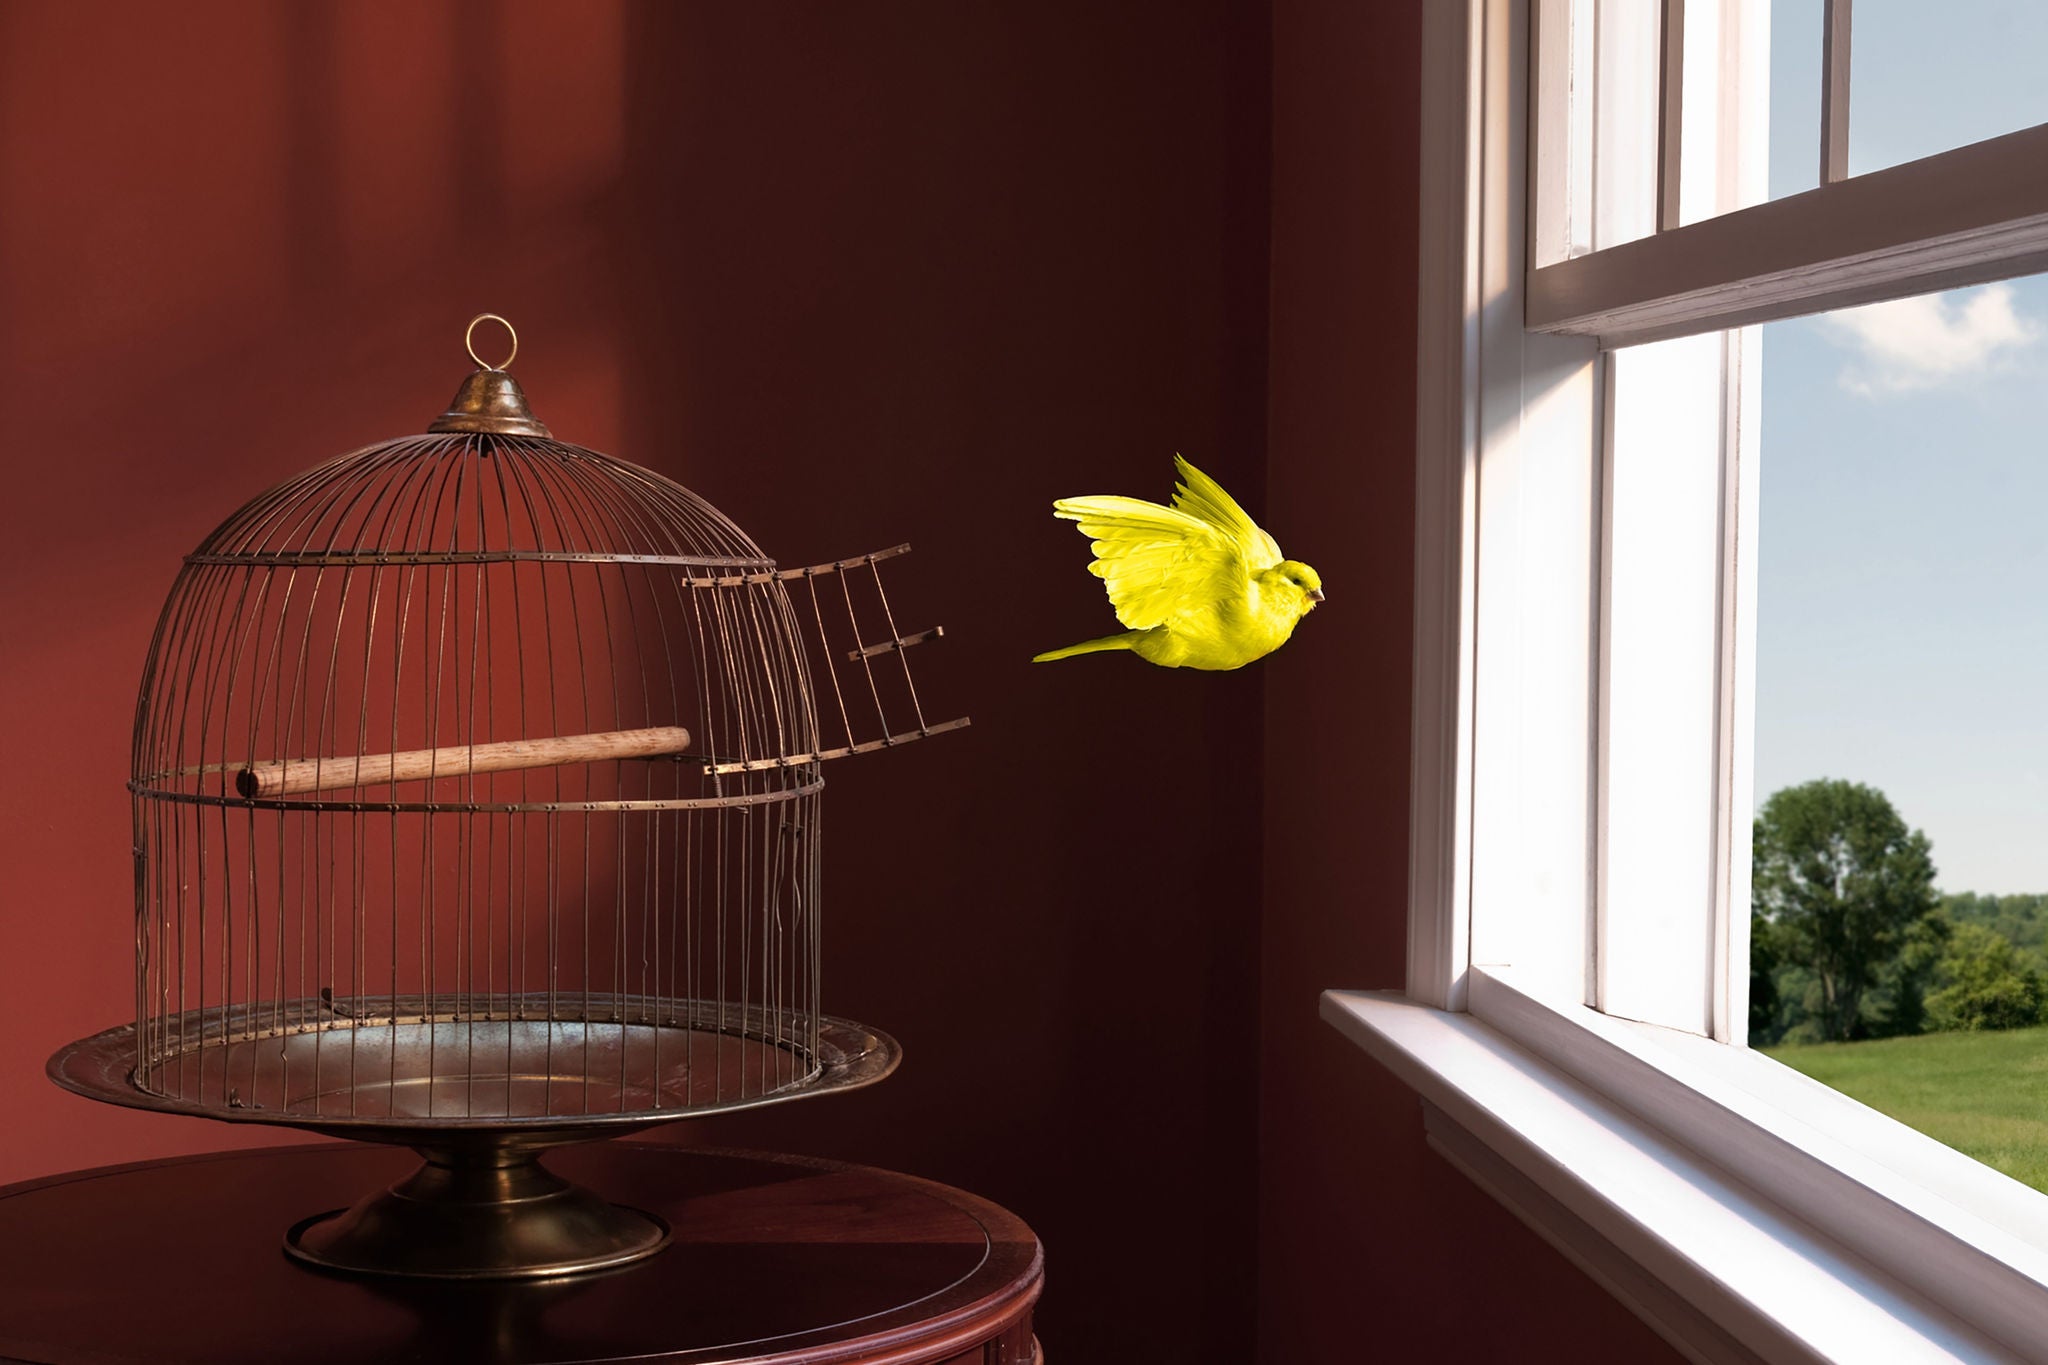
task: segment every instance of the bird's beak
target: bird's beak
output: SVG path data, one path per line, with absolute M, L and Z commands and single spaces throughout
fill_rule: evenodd
M 1325 600 L 1325 595 L 1321 589 L 1309 589 L 1306 595 L 1309 600 L 1313 602 L 1320 603 Z

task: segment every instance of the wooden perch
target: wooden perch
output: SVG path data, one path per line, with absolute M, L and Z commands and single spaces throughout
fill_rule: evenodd
M 676 755 L 687 749 L 691 738 L 687 730 L 678 726 L 485 743 L 370 755 L 270 761 L 249 764 L 236 774 L 236 790 L 246 799 L 269 799 L 300 793 L 621 759 Z

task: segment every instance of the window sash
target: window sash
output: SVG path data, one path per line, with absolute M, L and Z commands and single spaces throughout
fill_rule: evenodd
M 1537 181 L 1534 187 L 1531 266 L 1537 269 L 1602 253 L 1680 226 L 1759 203 L 1767 197 L 1769 4 L 1759 0 L 1537 0 L 1532 25 Z M 1624 60 L 1596 60 L 1620 52 Z
M 1526 296 L 1526 326 L 1540 333 L 1597 337 L 1609 349 L 2048 271 L 2048 123 L 1863 175 L 1846 178 L 1848 2 L 1829 0 L 1822 131 L 1823 184 L 1803 193 L 1762 203 L 1766 152 L 1761 104 L 1747 94 L 1767 81 L 1767 6 L 1754 0 L 1664 0 L 1664 20 L 1678 26 L 1659 43 L 1644 42 L 1645 0 L 1539 0 L 1536 43 L 1538 172 L 1532 211 L 1537 227 Z M 1643 127 L 1642 100 L 1613 93 L 1593 66 L 1591 29 L 1609 39 L 1615 6 L 1634 6 L 1631 38 L 1654 51 L 1646 67 L 1684 70 L 1683 100 L 1661 100 L 1656 133 Z
M 1457 4 L 1430 8 L 1424 48 L 1433 63 L 1466 62 L 1474 103 L 1433 109 L 1424 123 L 1444 145 L 1425 151 L 1419 433 L 1410 994 L 1441 1007 L 1460 1008 L 1470 964 L 1512 965 L 1556 995 L 1638 1018 L 1742 1042 L 1747 976 L 1728 971 L 1731 952 L 1747 957 L 1747 879 L 1730 873 L 1730 848 L 1748 843 L 1742 675 L 1749 655 L 1731 650 L 1748 619 L 1722 566 L 1734 563 L 1744 471 L 1742 437 L 1740 343 L 1716 341 L 1625 358 L 1636 373 L 1616 424 L 1609 362 L 1591 338 L 1542 336 L 1523 329 L 1526 137 L 1529 67 L 1508 55 L 1527 42 L 1528 7 L 1490 2 L 1475 25 Z M 1612 497 L 1693 500 L 1670 476 L 1686 470 L 1704 491 L 1709 516 L 1687 558 L 1660 553 L 1655 533 L 1638 545 L 1602 543 Z M 1651 632 L 1682 587 L 1691 649 L 1676 661 Z M 1701 411 L 1683 426 L 1684 452 L 1657 420 L 1681 396 Z M 1689 699 L 1670 685 L 1675 668 L 1705 688 Z M 1687 755 L 1679 765 L 1651 753 L 1665 737 Z M 1674 860 L 1690 869 L 1683 894 L 1669 896 Z M 1689 801 L 1697 818 L 1674 820 L 1671 809 Z M 1717 11 L 1695 0 L 1693 17 Z

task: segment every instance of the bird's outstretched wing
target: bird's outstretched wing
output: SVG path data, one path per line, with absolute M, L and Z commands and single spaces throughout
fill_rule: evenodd
M 1175 506 L 1167 507 L 1136 498 L 1109 495 L 1062 499 L 1055 503 L 1056 515 L 1074 521 L 1095 543 L 1091 572 L 1103 578 L 1118 619 L 1129 629 L 1142 630 L 1166 624 L 1185 611 L 1208 611 L 1245 593 L 1251 574 L 1281 561 L 1278 547 L 1215 482 L 1176 456 L 1177 467 L 1187 482 L 1178 489 Z
M 1284 559 L 1281 550 L 1272 537 L 1254 522 L 1221 486 L 1176 453 L 1175 465 L 1182 481 L 1176 488 L 1175 507 L 1212 524 L 1227 534 L 1240 546 L 1250 571 L 1255 572 L 1279 564 Z

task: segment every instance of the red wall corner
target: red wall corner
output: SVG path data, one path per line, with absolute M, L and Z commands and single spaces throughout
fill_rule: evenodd
M 1405 971 L 1416 378 L 1415 362 L 1420 23 L 1423 0 L 1361 5 L 1331 0 L 1275 0 L 1268 508 L 1289 549 L 1320 569 L 1330 598 L 1266 673 L 1264 896 L 1261 929 L 1259 1360 L 1270 1363 L 1447 1358 L 1477 1361 L 1676 1361 L 1678 1355 L 1639 1320 L 1425 1145 L 1417 1096 L 1317 1017 L 1324 989 L 1400 987 Z

